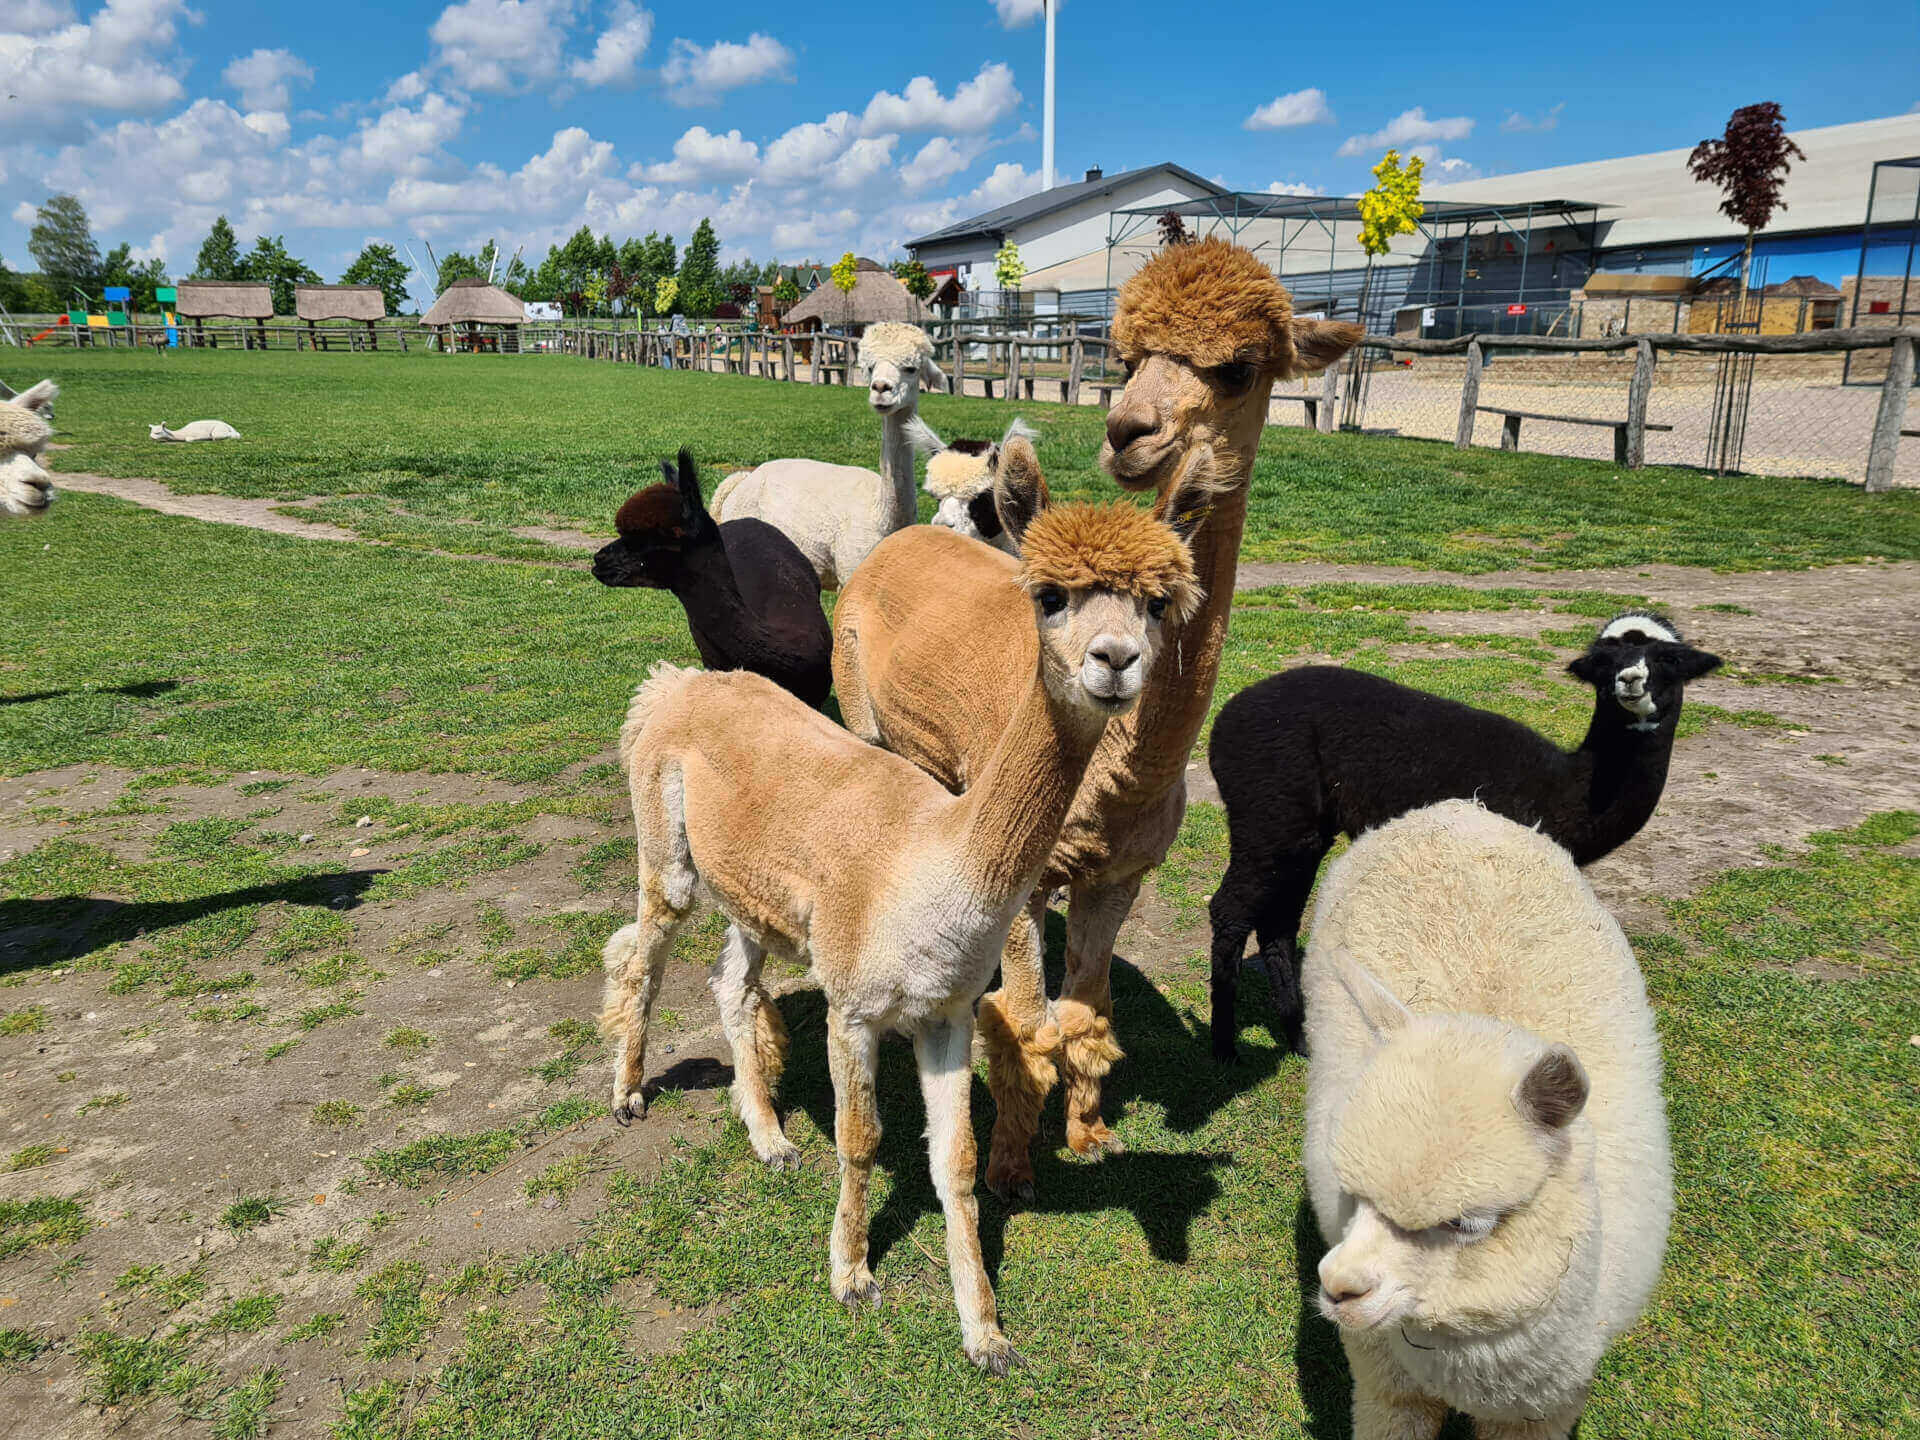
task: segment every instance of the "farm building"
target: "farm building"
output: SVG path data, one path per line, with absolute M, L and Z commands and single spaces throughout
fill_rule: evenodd
M 377 349 L 377 322 L 387 317 L 384 293 L 377 285 L 336 285 L 300 285 L 295 287 L 295 312 L 298 319 L 306 323 L 309 343 L 317 349 L 327 348 L 331 344 L 353 344 L 357 349 L 363 338 L 357 332 L 351 335 L 329 335 L 318 330 L 318 323 L 326 321 L 362 322 L 365 326 L 364 344 Z
M 183 281 L 178 284 L 175 312 L 180 319 L 194 321 L 193 344 L 218 344 L 218 331 L 210 336 L 204 329 L 205 320 L 253 321 L 253 331 L 239 330 L 249 348 L 267 346 L 264 322 L 275 315 L 270 284 L 263 282 L 219 281 Z
M 933 318 L 927 307 L 914 297 L 896 277 L 872 259 L 857 259 L 855 287 L 850 293 L 843 293 L 830 281 L 812 290 L 785 312 L 782 321 L 787 327 L 805 330 L 832 330 L 857 335 L 868 325 L 885 321 L 916 323 Z
M 476 276 L 453 281 L 438 297 L 420 323 L 439 332 L 443 348 L 450 350 L 516 353 L 519 349 L 519 328 L 526 320 L 526 306 L 520 298 Z

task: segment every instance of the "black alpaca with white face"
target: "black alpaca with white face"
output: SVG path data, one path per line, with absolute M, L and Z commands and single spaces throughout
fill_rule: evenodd
M 1213 728 L 1208 757 L 1230 823 L 1230 865 L 1209 906 L 1212 929 L 1212 1046 L 1216 1058 L 1229 1061 L 1235 1053 L 1237 976 L 1249 932 L 1257 933 L 1277 1012 L 1277 1031 L 1294 1050 L 1303 1049 L 1298 929 L 1319 865 L 1338 835 L 1357 835 L 1415 809 L 1450 799 L 1476 799 L 1495 813 L 1542 830 L 1587 866 L 1635 835 L 1652 815 L 1663 791 L 1686 684 L 1718 668 L 1720 658 L 1688 645 L 1670 620 L 1637 610 L 1610 619 L 1568 671 L 1595 689 L 1595 707 L 1582 745 L 1569 753 L 1522 723 L 1354 670 L 1316 665 L 1284 672 L 1243 690 L 1223 707 Z
M 661 461 L 664 482 L 634 494 L 619 510 L 615 523 L 620 537 L 594 555 L 594 577 L 607 586 L 663 589 L 676 596 L 687 616 L 690 632 L 705 667 L 714 670 L 744 669 L 763 675 L 816 709 L 824 704 L 831 687 L 831 632 L 820 604 L 820 583 L 814 567 L 784 533 L 761 520 L 748 518 L 716 524 L 705 507 L 691 455 L 682 449 L 677 463 Z

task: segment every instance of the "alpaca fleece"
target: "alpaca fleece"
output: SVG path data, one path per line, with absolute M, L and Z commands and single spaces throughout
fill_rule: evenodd
M 895 364 L 918 363 L 931 359 L 933 346 L 930 336 L 917 326 L 896 322 L 879 322 L 868 327 L 861 337 L 857 351 L 857 364 L 870 373 L 876 364 L 886 360 Z
M 1076 590 L 1099 583 L 1122 592 L 1167 601 L 1170 618 L 1183 622 L 1191 618 L 1205 597 L 1195 580 L 1191 554 L 1166 525 L 1125 500 L 1102 506 L 1082 505 L 1057 507 L 1043 512 L 1021 539 L 1021 585 L 1030 594 L 1047 585 Z
M 1366 834 L 1330 868 L 1315 913 L 1304 975 L 1310 1044 L 1305 1161 L 1312 1206 L 1330 1249 L 1320 1266 L 1322 1310 L 1338 1323 L 1354 1376 L 1355 1440 L 1433 1436 L 1447 1407 L 1543 1440 L 1564 1438 L 1578 1417 L 1604 1349 L 1637 1320 L 1660 1273 L 1673 1200 L 1659 1044 L 1640 972 L 1626 940 L 1565 851 L 1544 836 L 1464 800 L 1452 800 L 1414 812 Z
M 35 516 L 46 511 L 53 497 L 53 476 L 40 464 L 40 456 L 54 432 L 47 416 L 60 390 L 51 380 L 43 380 L 17 396 L 0 401 L 0 514 Z

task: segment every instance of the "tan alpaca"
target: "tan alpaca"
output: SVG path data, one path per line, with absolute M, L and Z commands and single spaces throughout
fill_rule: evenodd
M 1169 518 L 1192 506 L 1195 571 L 1207 597 L 1202 610 L 1166 636 L 1169 661 L 1156 669 L 1135 712 L 1109 727 L 1080 787 L 1027 916 L 1010 934 L 1001 990 L 983 1000 L 979 1016 L 997 1112 L 987 1183 L 1001 1193 L 1032 1194 L 1031 1142 L 1057 1063 L 1067 1086 L 1068 1142 L 1077 1153 L 1094 1156 L 1122 1148 L 1100 1115 L 1100 1079 L 1121 1054 L 1111 1034 L 1109 972 L 1113 943 L 1146 873 L 1164 858 L 1184 815 L 1186 762 L 1207 712 L 1226 632 L 1251 471 L 1275 380 L 1326 367 L 1361 337 L 1359 327 L 1293 318 L 1287 291 L 1251 253 L 1220 241 L 1171 248 L 1142 268 L 1121 292 L 1113 333 L 1133 375 L 1108 420 L 1102 464 L 1124 487 L 1159 491 L 1156 513 Z M 1033 640 L 1024 610 L 1007 593 L 1014 560 L 924 525 L 899 532 L 878 545 L 842 593 L 835 610 L 834 675 L 842 712 L 853 731 L 917 762 L 954 790 L 974 784 L 1017 707 L 1033 662 Z M 1037 940 L 1047 892 L 1070 886 L 1065 986 L 1049 1023 Z M 1211 486 L 1211 495 L 1171 494 L 1177 474 Z
M 1055 507 L 1032 519 L 1010 502 L 1010 522 L 1024 537 L 1023 567 L 1001 577 L 1029 632 L 1027 688 L 972 789 L 957 798 L 910 762 L 865 743 L 756 674 L 692 672 L 658 664 L 636 695 L 620 740 L 638 827 L 640 918 L 608 941 L 604 1027 L 615 1042 L 613 1106 L 616 1119 L 641 1111 L 648 1019 L 675 933 L 698 906 L 717 906 L 733 924 L 711 981 L 734 1058 L 733 1099 L 758 1156 L 775 1167 L 798 1161 L 770 1102 L 786 1039 L 760 973 L 768 950 L 807 962 L 825 992 L 842 1182 L 831 1245 L 831 1290 L 843 1303 L 878 1302 L 878 1289 L 867 1265 L 867 1187 L 880 1135 L 874 1071 L 879 1038 L 894 1029 L 912 1037 L 924 1096 L 931 1172 L 945 1211 L 949 1265 L 967 1356 L 997 1374 L 1017 1358 L 1000 1328 L 977 1237 L 974 1139 L 968 1112 L 974 1003 L 998 964 L 1010 924 L 1029 894 L 1107 721 L 1133 707 L 1162 635 L 1199 605 L 1189 552 L 1174 531 L 1129 505 Z M 1038 466 L 1029 444 L 1017 441 L 1001 466 L 1007 493 L 1038 494 Z

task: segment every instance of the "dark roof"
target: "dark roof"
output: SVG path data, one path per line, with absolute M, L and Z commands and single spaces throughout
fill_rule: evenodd
M 1271 192 L 1229 192 L 1213 187 L 1211 197 L 1120 210 L 1114 213 L 1133 216 L 1157 216 L 1169 212 L 1196 219 L 1237 219 L 1310 220 L 1325 223 L 1360 223 L 1360 197 L 1279 195 Z M 1423 200 L 1422 226 L 1486 221 L 1511 222 L 1529 215 L 1539 220 L 1615 207 L 1609 204 L 1556 198 L 1497 204 L 1476 202 Z
M 909 248 L 933 243 L 985 234 L 1001 234 L 1005 229 L 1114 190 L 1156 172 L 1165 172 L 1216 196 L 1229 192 L 1180 166 L 1165 162 L 1044 190 L 1001 207 L 906 242 Z

